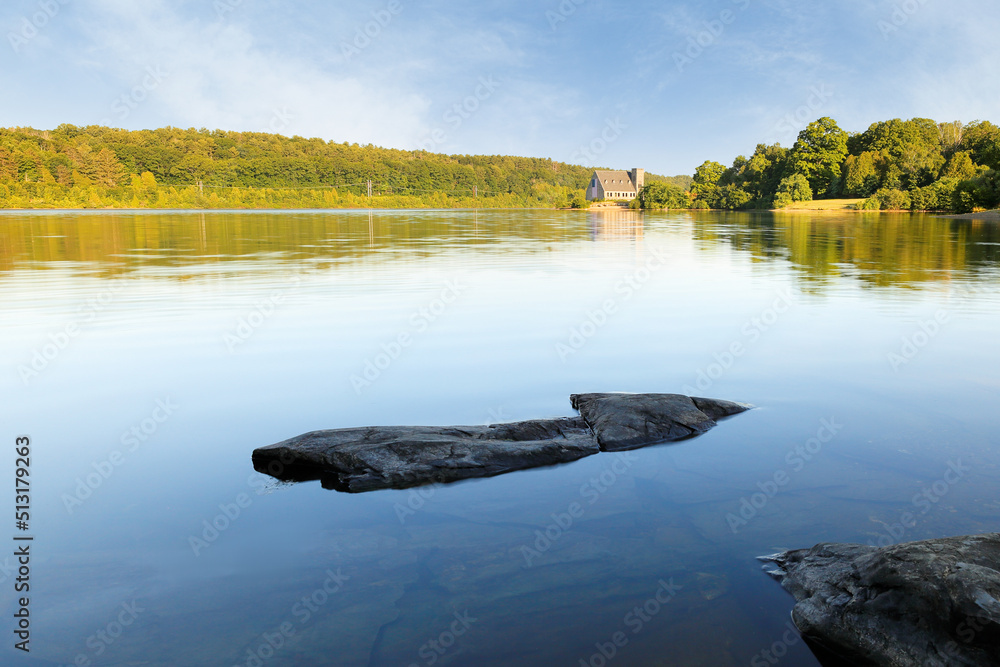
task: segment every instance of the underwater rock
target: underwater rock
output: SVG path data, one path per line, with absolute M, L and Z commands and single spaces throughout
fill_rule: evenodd
M 286 481 L 322 480 L 324 487 L 353 493 L 390 488 L 401 489 L 431 483 L 445 483 L 469 478 L 493 476 L 507 472 L 574 461 L 601 451 L 618 451 L 687 438 L 703 433 L 717 424 L 715 420 L 749 409 L 749 405 L 670 394 L 583 394 L 571 396 L 571 403 L 582 412 L 580 417 L 529 421 L 483 426 L 398 426 L 352 428 L 312 432 L 253 451 L 253 465 L 258 471 Z
M 791 616 L 805 639 L 824 652 L 855 665 L 877 665 L 890 667 L 971 665 L 981 666 L 1000 665 L 1000 532 L 899 544 L 882 548 L 857 544 L 820 544 L 810 549 L 789 551 L 761 558 L 778 566 L 771 573 L 797 601 Z

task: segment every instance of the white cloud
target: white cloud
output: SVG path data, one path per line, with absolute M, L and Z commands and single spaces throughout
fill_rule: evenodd
M 290 6 L 271 0 L 72 0 L 64 12 L 0 74 L 8 93 L 0 115 L 20 124 L 96 123 L 105 118 L 132 129 L 167 125 L 266 131 L 405 148 L 421 146 L 435 128 L 445 132 L 435 149 L 458 153 L 504 153 L 569 159 L 616 117 L 632 127 L 602 155 L 601 161 L 645 164 L 650 170 L 683 171 L 716 154 L 733 156 L 771 138 L 791 144 L 798 126 L 777 128 L 790 114 L 831 115 L 847 130 L 864 130 L 872 121 L 924 115 L 939 120 L 998 119 L 1000 107 L 1000 15 L 966 0 L 946 5 L 928 0 L 887 38 L 878 27 L 903 0 L 845 0 L 838 4 L 784 0 L 727 0 L 711 5 L 683 2 L 624 4 L 589 0 L 554 32 L 544 16 L 559 1 L 489 0 L 473 4 L 431 0 L 416 5 L 400 0 L 402 9 L 360 53 L 346 59 L 341 49 L 388 6 L 389 0 L 302 2 Z M 734 19 L 680 72 L 673 57 L 725 9 L 734 12 Z M 496 78 L 502 85 L 459 123 L 448 112 L 477 91 L 481 77 Z M 148 66 L 170 74 L 152 93 L 141 88 Z M 832 87 L 836 94 L 815 107 L 810 102 L 814 86 Z M 140 101 L 123 120 L 121 101 L 139 86 Z M 12 22 L 38 0 L 13 0 Z M 227 1 L 235 9 L 219 20 L 214 6 Z
M 158 105 L 157 115 L 175 125 L 254 131 L 269 131 L 335 140 L 396 146 L 412 143 L 425 125 L 424 118 L 429 105 L 427 99 L 385 79 L 377 82 L 331 73 L 302 58 L 260 49 L 246 27 L 237 22 L 240 9 L 223 20 L 184 19 L 162 1 L 137 3 L 114 0 L 101 0 L 85 25 L 94 43 L 102 45 L 90 57 L 119 78 L 125 93 L 144 78 L 145 67 L 159 68 L 168 74 L 142 105 L 145 118 Z

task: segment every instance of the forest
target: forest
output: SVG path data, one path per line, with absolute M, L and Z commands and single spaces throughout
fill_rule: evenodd
M 585 208 L 584 191 L 593 169 L 539 158 L 434 154 L 263 133 L 171 128 L 133 131 L 96 126 L 62 125 L 50 131 L 21 128 L 0 129 L 0 208 L 258 209 L 325 208 Z M 750 157 L 738 156 L 728 168 L 719 162 L 705 161 L 692 177 L 647 175 L 645 188 L 630 205 L 648 209 L 773 209 L 815 199 L 856 199 L 860 209 L 969 212 L 1000 207 L 1000 128 L 987 121 L 941 123 L 921 118 L 877 122 L 861 133 L 847 132 L 826 116 L 802 129 L 793 147 L 759 144 Z
M 593 169 L 544 159 L 497 156 L 452 156 L 260 133 L 168 128 L 132 131 L 96 126 L 62 125 L 50 131 L 21 128 L 0 129 L 0 208 L 121 208 L 190 209 L 324 208 L 585 207 L 584 190 Z M 650 182 L 675 183 L 687 189 L 691 177 L 668 178 L 649 175 Z
M 878 210 L 945 211 L 963 213 L 996 208 L 1000 201 L 1000 128 L 987 121 L 941 123 L 922 118 L 876 122 L 862 133 L 850 133 L 840 128 L 832 118 L 823 117 L 804 128 L 791 148 L 759 144 L 750 158 L 740 155 L 730 167 L 708 160 L 697 168 L 690 191 L 691 208 L 735 209 L 762 209 L 783 208 L 794 202 L 838 198 L 860 199 L 856 208 Z M 678 192 L 666 187 L 675 200 Z

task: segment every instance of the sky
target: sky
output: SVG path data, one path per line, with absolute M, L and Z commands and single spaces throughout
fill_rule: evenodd
M 404 149 L 456 154 L 520 155 L 606 168 L 641 167 L 658 175 L 691 174 L 705 159 L 730 164 L 737 155 L 750 155 L 758 143 L 793 144 L 799 131 L 818 117 L 831 116 L 846 130 L 860 132 L 879 119 L 923 117 L 944 121 L 1000 120 L 1000 4 L 968 0 L 803 0 L 716 0 L 707 2 L 568 0 L 350 0 L 5 0 L 0 9 L 0 126 L 50 129 L 64 123 L 141 129 L 167 126 L 269 132 Z

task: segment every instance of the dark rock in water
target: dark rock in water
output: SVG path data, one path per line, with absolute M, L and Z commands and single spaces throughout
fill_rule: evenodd
M 571 402 L 594 431 L 602 451 L 620 451 L 638 448 L 657 443 L 680 440 L 702 434 L 716 425 L 715 420 L 747 410 L 752 406 L 713 399 L 693 398 L 675 394 L 637 394 L 593 393 L 571 395 Z
M 354 493 L 389 488 L 407 488 L 435 482 L 444 483 L 468 478 L 492 476 L 518 470 L 573 461 L 603 451 L 617 451 L 686 438 L 703 433 L 716 424 L 714 420 L 749 409 L 748 405 L 669 394 L 584 394 L 571 396 L 573 406 L 580 408 L 581 417 L 480 426 L 433 427 L 427 426 L 403 426 L 352 428 L 311 432 L 252 452 L 255 470 L 283 480 L 294 481 L 321 479 L 325 487 Z
M 360 492 L 388 488 L 407 488 L 435 482 L 444 483 L 468 478 L 492 476 L 521 469 L 571 462 L 598 452 L 598 446 L 583 418 L 540 420 L 488 426 L 458 426 L 454 427 L 408 426 L 355 428 L 311 432 L 253 452 L 253 459 L 256 470 L 287 480 L 322 479 L 325 486 L 343 491 Z
M 740 403 L 716 399 L 692 397 L 692 400 L 696 407 L 708 416 L 713 420 L 717 421 L 724 418 L 738 414 L 753 408 L 751 404 Z
M 790 551 L 762 558 L 778 565 L 771 573 L 797 600 L 791 616 L 805 639 L 851 664 L 899 667 L 968 665 L 981 667 L 1000 664 L 1000 532 L 980 535 L 930 540 L 880 548 L 856 544 L 819 544 L 811 549 Z

